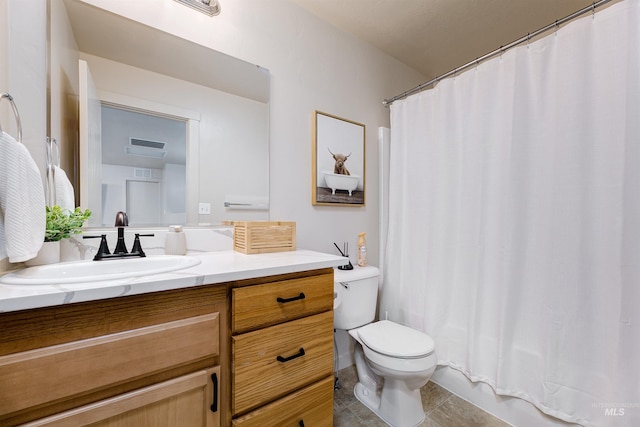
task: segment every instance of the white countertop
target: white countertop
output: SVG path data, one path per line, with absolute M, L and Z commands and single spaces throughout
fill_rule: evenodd
M 0 283 L 0 312 L 7 312 L 124 296 L 191 287 L 206 284 L 212 284 L 245 279 L 339 266 L 345 263 L 345 258 L 338 256 L 306 250 L 247 255 L 231 250 L 189 255 L 200 259 L 201 263 L 191 268 L 165 273 L 132 278 L 86 283 L 47 285 L 9 285 Z

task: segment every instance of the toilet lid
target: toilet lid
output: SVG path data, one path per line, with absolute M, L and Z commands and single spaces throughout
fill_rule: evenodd
M 385 355 L 401 358 L 413 358 L 425 356 L 431 353 L 434 349 L 434 342 L 431 337 L 419 331 L 387 320 L 384 320 L 366 325 L 358 330 L 358 334 L 363 343 L 372 350 Z

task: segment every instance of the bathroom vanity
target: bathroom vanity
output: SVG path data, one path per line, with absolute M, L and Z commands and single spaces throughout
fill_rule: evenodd
M 0 425 L 60 426 L 65 425 L 136 426 L 140 425 L 209 426 L 332 425 L 333 395 L 333 267 L 344 263 L 343 258 L 309 251 L 252 255 L 223 251 L 199 255 L 202 263 L 189 269 L 133 279 L 51 286 L 18 286 L 0 285 Z

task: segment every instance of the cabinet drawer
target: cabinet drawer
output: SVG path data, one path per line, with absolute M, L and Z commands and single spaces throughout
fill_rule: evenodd
M 232 410 L 234 414 L 241 414 L 274 400 L 331 374 L 333 369 L 333 312 L 323 313 L 232 337 L 232 391 Z
M 325 274 L 258 285 L 235 288 L 232 292 L 232 329 L 233 333 L 244 332 L 322 312 L 333 309 L 333 273 Z
M 0 385 L 13 391 L 0 398 L 0 414 L 6 414 L 54 401 L 77 397 L 178 366 L 217 355 L 219 351 L 219 314 L 214 313 L 113 334 L 13 354 L 0 357 Z
M 331 427 L 333 423 L 333 377 L 331 376 L 300 390 L 237 419 L 233 420 L 232 427 L 298 427 L 302 425 L 318 427 Z

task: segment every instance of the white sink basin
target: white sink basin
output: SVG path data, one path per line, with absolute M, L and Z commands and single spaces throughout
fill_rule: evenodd
M 120 279 L 163 273 L 184 269 L 200 264 L 200 259 L 194 257 L 184 256 L 159 255 L 142 258 L 128 258 L 97 261 L 80 261 L 30 267 L 0 277 L 0 283 L 20 285 L 45 285 L 89 282 Z

